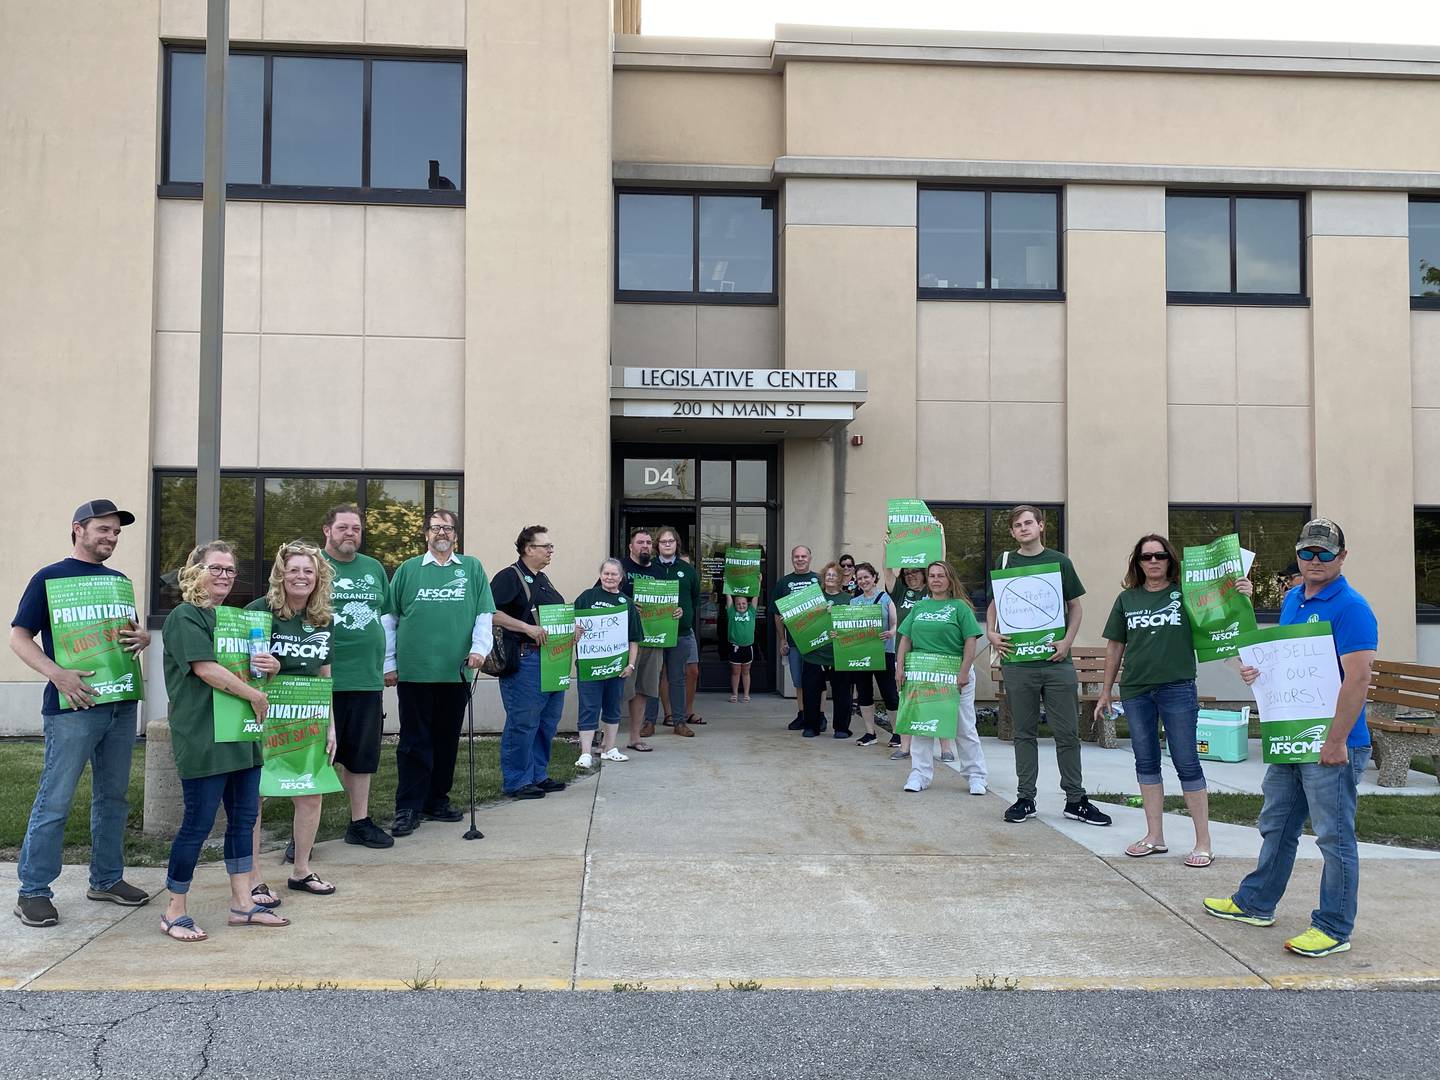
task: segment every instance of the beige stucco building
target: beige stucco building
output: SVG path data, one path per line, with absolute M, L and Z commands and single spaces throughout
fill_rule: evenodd
M 1440 661 L 1440 635 L 1428 623 L 1440 515 L 1440 298 L 1440 146 L 1440 49 L 777 27 L 775 41 L 678 40 L 633 35 L 640 6 L 603 0 L 230 0 L 233 163 L 227 225 L 223 435 L 227 537 L 254 554 L 251 585 L 274 541 L 318 533 L 318 506 L 359 497 L 382 555 L 418 553 L 413 517 L 432 504 L 463 509 L 463 549 L 498 568 L 522 524 L 546 522 L 559 545 L 553 577 L 568 596 L 588 586 L 628 524 L 675 522 L 702 566 L 731 540 L 764 544 L 772 581 L 792 543 L 879 562 L 887 498 L 924 497 L 946 521 L 953 559 L 974 586 L 1006 537 L 990 511 L 1024 500 L 1053 508 L 1050 539 L 1069 551 L 1090 591 L 1082 641 L 1094 644 L 1135 537 L 1152 529 L 1192 543 L 1237 526 L 1271 576 L 1311 511 L 1340 520 L 1353 550 L 1346 571 L 1381 615 L 1383 657 Z M 168 604 L 164 579 L 193 538 L 201 217 L 193 72 L 205 32 L 203 0 L 131 0 L 98 19 L 82 0 L 0 6 L 0 428 L 5 434 L 0 594 L 12 606 L 33 570 L 62 556 L 70 509 L 103 495 L 139 514 L 115 558 L 154 615 Z M 40 686 L 7 651 L 0 658 L 0 732 L 38 731 Z M 706 679 L 720 678 L 711 632 Z

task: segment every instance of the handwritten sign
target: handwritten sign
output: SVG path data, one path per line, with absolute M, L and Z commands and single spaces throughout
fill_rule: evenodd
M 1022 662 L 1048 659 L 1054 652 L 1053 643 L 1057 636 L 1063 636 L 1066 625 L 1066 613 L 1060 567 L 1058 563 L 1047 563 L 1041 565 L 998 569 L 991 573 L 998 630 L 1009 638 L 1012 647 L 1006 662 Z
M 575 624 L 584 630 L 576 642 L 575 649 L 578 672 L 581 681 L 600 681 L 618 677 L 628 663 L 628 609 L 623 608 L 603 613 L 576 614 Z
M 1244 634 L 1239 640 L 1239 656 L 1245 665 L 1258 669 L 1259 675 L 1251 686 L 1259 712 L 1263 761 L 1292 764 L 1316 762 L 1334 716 L 1340 688 L 1340 670 L 1331 627 L 1327 621 L 1292 625 L 1268 627 Z

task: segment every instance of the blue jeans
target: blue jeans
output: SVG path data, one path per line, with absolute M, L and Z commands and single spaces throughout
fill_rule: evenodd
M 618 724 L 620 720 L 625 679 L 611 678 L 599 681 L 580 681 L 578 690 L 579 712 L 577 731 L 597 731 L 600 723 Z
M 1320 906 L 1311 913 L 1311 925 L 1338 940 L 1347 941 L 1352 933 L 1357 907 L 1359 864 L 1355 828 L 1357 786 L 1371 754 L 1370 747 L 1350 747 L 1348 767 L 1307 764 L 1273 764 L 1268 767 L 1262 786 L 1264 799 L 1259 819 L 1262 847 L 1257 867 L 1243 880 L 1231 899 L 1248 915 L 1272 918 L 1290 878 L 1303 825 L 1308 814 L 1324 861 L 1320 890 Z
M 506 716 L 500 744 L 500 764 L 503 792 L 510 793 L 547 779 L 552 742 L 563 711 L 565 691 L 545 692 L 541 690 L 540 653 L 532 647 L 527 647 L 521 655 L 519 669 L 513 674 L 500 679 L 500 692 Z
M 52 897 L 51 883 L 60 875 L 64 830 L 79 780 L 88 762 L 92 772 L 90 888 L 107 889 L 122 879 L 124 868 L 124 830 L 128 814 L 128 788 L 133 750 L 136 740 L 136 701 L 102 704 L 87 710 L 43 716 L 44 754 L 42 771 L 20 854 L 18 870 L 20 896 Z
M 1206 782 L 1198 754 L 1196 734 L 1199 706 L 1195 680 L 1183 680 L 1160 685 L 1138 696 L 1124 698 L 1122 702 L 1130 733 L 1138 783 L 1143 784 L 1162 784 L 1159 730 L 1162 721 L 1173 764 L 1180 779 L 1182 792 L 1206 790 Z
M 213 826 L 217 811 L 223 800 L 227 817 L 224 839 L 224 857 L 227 874 L 249 873 L 253 868 L 252 843 L 254 826 L 259 813 L 260 803 L 259 791 L 261 767 L 256 766 L 248 769 L 181 781 L 185 808 L 182 823 L 173 842 L 168 866 L 166 888 L 174 894 L 188 894 L 201 849 Z
M 697 662 L 698 650 L 693 630 L 684 634 L 678 634 L 676 646 L 662 650 L 664 668 L 663 677 L 667 684 L 671 715 L 678 722 L 686 717 L 686 686 L 685 671 L 688 663 Z M 645 720 L 653 725 L 657 722 L 662 702 L 658 696 L 647 700 Z

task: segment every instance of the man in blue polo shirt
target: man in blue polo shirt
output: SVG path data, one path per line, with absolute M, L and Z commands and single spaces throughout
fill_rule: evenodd
M 1263 842 L 1258 864 L 1229 899 L 1205 898 L 1204 910 L 1216 917 L 1258 926 L 1271 926 L 1293 869 L 1299 835 L 1308 814 L 1324 861 L 1319 906 L 1311 914 L 1311 928 L 1285 942 L 1285 947 L 1298 955 L 1317 957 L 1348 950 L 1357 908 L 1359 864 L 1355 831 L 1356 787 L 1371 754 L 1370 738 L 1365 716 L 1365 702 L 1378 641 L 1377 621 L 1368 603 L 1340 573 L 1347 555 L 1343 530 L 1331 520 L 1318 517 L 1305 525 L 1295 546 L 1302 582 L 1286 594 L 1279 621 L 1281 625 L 1330 622 L 1342 680 L 1333 718 L 1317 764 L 1270 764 L 1262 786 L 1264 799 L 1258 823 Z M 1257 668 L 1245 666 L 1240 671 L 1248 685 L 1258 676 Z

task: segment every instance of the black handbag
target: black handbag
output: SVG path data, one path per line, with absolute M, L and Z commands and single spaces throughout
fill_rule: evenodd
M 481 663 L 480 670 L 483 674 L 494 677 L 510 676 L 519 670 L 520 654 L 518 643 L 512 640 L 503 629 L 495 627 L 491 650 Z M 533 609 L 529 586 L 523 575 L 513 565 L 509 567 L 518 577 L 528 605 Z

